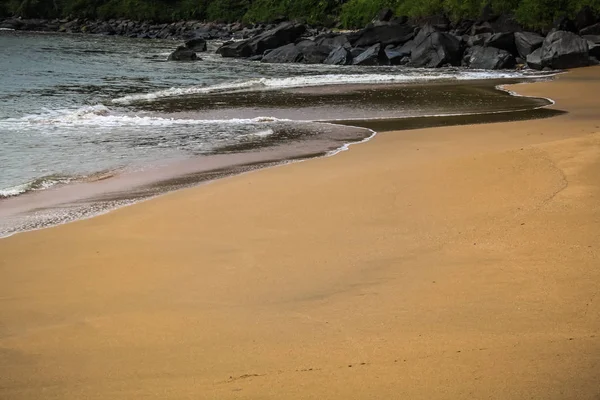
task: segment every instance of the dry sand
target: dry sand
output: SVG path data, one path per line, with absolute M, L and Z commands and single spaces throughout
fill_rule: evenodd
M 0 399 L 600 399 L 600 68 L 588 68 L 560 76 L 555 82 L 515 86 L 520 93 L 554 98 L 568 114 L 546 120 L 466 126 L 385 133 L 338 156 L 265 170 L 174 193 L 96 218 L 0 240 Z

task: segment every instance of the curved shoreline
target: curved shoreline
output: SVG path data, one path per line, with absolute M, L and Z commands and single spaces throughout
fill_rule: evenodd
M 350 128 L 365 129 L 371 132 L 369 136 L 356 142 L 343 143 L 339 148 L 312 155 L 263 161 L 255 163 L 231 165 L 213 170 L 204 170 L 200 172 L 189 172 L 173 176 L 137 187 L 132 187 L 125 192 L 119 191 L 111 195 L 110 192 L 96 194 L 90 197 L 84 197 L 62 204 L 58 203 L 47 208 L 49 210 L 69 210 L 73 203 L 90 202 L 86 207 L 44 217 L 44 208 L 36 207 L 35 211 L 41 219 L 34 226 L 9 232 L 0 237 L 2 239 L 18 234 L 57 226 L 100 216 L 118 209 L 156 198 L 169 193 L 201 185 L 225 178 L 276 166 L 336 155 L 349 149 L 351 145 L 368 142 L 379 133 L 394 130 L 403 130 L 487 123 L 503 122 L 513 120 L 523 120 L 552 117 L 563 112 L 545 108 L 554 104 L 552 99 L 542 98 L 550 104 L 536 106 L 529 109 L 503 110 L 488 112 L 463 113 L 417 116 L 409 116 L 398 118 L 381 118 L 346 120 L 318 120 L 306 122 L 329 125 L 336 127 L 346 126 Z M 77 183 L 48 189 L 38 192 L 30 192 L 4 200 L 18 202 L 23 197 L 35 194 L 51 196 L 50 190 L 60 190 L 66 187 L 71 189 Z M 504 92 L 513 97 L 526 97 L 532 99 L 537 97 L 522 96 L 503 88 L 504 84 L 494 85 L 494 90 Z M 536 78 L 522 84 L 537 82 L 541 78 Z M 12 215 L 16 219 L 21 213 Z M 554 78 L 545 76 L 545 80 Z M 378 87 L 374 84 L 372 90 Z
M 39 398 L 68 400 L 217 398 L 222 399 L 428 399 L 590 399 L 598 397 L 598 367 L 600 360 L 600 302 L 595 301 L 598 294 L 600 247 L 600 119 L 597 94 L 600 89 L 600 67 L 575 71 L 551 81 L 516 88 L 525 95 L 551 97 L 568 113 L 549 119 L 415 130 L 382 134 L 349 152 L 213 182 L 210 188 L 192 188 L 84 221 L 0 240 L 0 316 L 0 397 L 21 400 Z

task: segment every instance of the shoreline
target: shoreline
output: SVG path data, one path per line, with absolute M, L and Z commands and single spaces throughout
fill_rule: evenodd
M 600 394 L 598 368 L 600 361 L 600 304 L 598 297 L 600 238 L 600 119 L 597 96 L 600 85 L 600 67 L 572 71 L 553 80 L 518 87 L 519 93 L 556 99 L 554 107 L 568 112 L 555 118 L 382 133 L 366 143 L 342 154 L 215 181 L 209 186 L 176 192 L 92 219 L 14 236 L 0 241 L 0 397 L 15 399 L 183 399 L 187 398 L 252 399 L 394 399 L 596 399 Z
M 369 136 L 361 140 L 344 143 L 334 149 L 307 155 L 273 156 L 262 161 L 231 162 L 214 169 L 203 167 L 195 167 L 192 159 L 173 163 L 168 167 L 157 170 L 150 169 L 137 174 L 112 172 L 110 177 L 105 179 L 76 179 L 72 182 L 40 190 L 32 190 L 21 194 L 0 199 L 0 204 L 8 205 L 12 212 L 6 208 L 1 218 L 24 219 L 29 226 L 1 235 L 0 240 L 17 234 L 39 230 L 97 217 L 131 205 L 156 198 L 166 194 L 203 185 L 213 181 L 277 166 L 335 155 L 348 149 L 351 145 L 364 143 L 370 140 L 378 133 L 394 130 L 404 130 L 430 128 L 441 126 L 457 126 L 478 123 L 495 123 L 513 120 L 522 120 L 547 118 L 558 115 L 561 111 L 549 110 L 548 106 L 554 104 L 553 99 L 522 96 L 503 88 L 503 86 L 525 83 L 529 80 L 537 81 L 554 79 L 555 75 L 542 78 L 502 79 L 510 83 L 494 84 L 486 81 L 444 82 L 432 82 L 417 85 L 457 86 L 482 84 L 482 88 L 489 86 L 495 91 L 507 93 L 511 97 L 526 97 L 529 101 L 544 100 L 549 103 L 516 110 L 509 109 L 503 110 L 406 116 L 398 118 L 386 117 L 362 118 L 351 120 L 338 119 L 332 120 L 296 121 L 322 125 L 329 125 L 337 129 L 344 127 L 351 129 L 365 129 L 371 132 Z M 352 93 L 358 89 L 367 90 L 378 90 L 377 85 L 359 86 L 349 84 L 344 87 L 335 87 L 336 91 Z M 70 210 L 78 203 L 88 204 L 87 208 Z M 124 179 L 132 181 L 127 185 L 113 183 Z M 163 177 L 148 180 L 148 176 L 156 173 Z M 30 222 L 28 216 L 34 217 L 34 210 L 38 222 Z M 68 193 L 80 192 L 87 193 L 74 197 Z M 408 84 L 395 84 L 399 91 Z M 97 182 L 108 188 L 100 191 Z M 35 209 L 29 211 L 23 208 L 23 203 L 27 207 Z M 330 86 L 324 86 L 322 90 L 328 91 Z M 165 173 L 168 169 L 173 170 L 170 175 Z M 44 212 L 51 213 L 60 209 L 54 214 L 45 215 Z M 320 92 L 317 86 L 313 90 Z M 227 155 L 214 154 L 218 157 Z M 135 175 L 141 176 L 136 180 Z

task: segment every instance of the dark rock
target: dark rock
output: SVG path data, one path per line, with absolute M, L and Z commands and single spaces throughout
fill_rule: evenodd
M 416 44 L 415 40 L 412 40 L 405 43 L 405 44 L 399 47 L 397 51 L 408 55 L 410 56 L 414 50 L 417 44 Z
M 499 49 L 504 50 L 512 54 L 516 54 L 517 50 L 515 44 L 515 37 L 514 33 L 510 32 L 503 32 L 494 34 L 486 40 L 484 46 L 489 47 L 493 47 Z
M 342 46 L 348 49 L 352 47 L 346 35 L 335 34 L 329 33 L 331 34 L 320 35 L 315 39 L 315 43 L 320 46 L 327 47 L 332 51 L 333 50 L 340 46 Z
M 494 31 L 492 27 L 489 22 L 485 22 L 481 24 L 476 24 L 472 26 L 471 31 L 471 35 L 476 35 L 486 33 L 494 33 Z
M 198 58 L 196 54 L 193 50 L 189 49 L 184 46 L 179 46 L 177 49 L 168 56 L 168 61 L 193 61 L 198 60 Z
M 348 49 L 344 46 L 340 46 L 335 49 L 331 51 L 327 58 L 323 62 L 324 64 L 335 65 L 348 65 L 352 63 L 352 55 Z
M 589 52 L 587 41 L 571 32 L 563 31 L 556 31 L 549 34 L 545 39 L 542 46 L 541 61 L 543 67 L 549 67 L 555 69 L 562 69 L 579 67 L 588 65 Z
M 514 68 L 516 62 L 514 56 L 507 51 L 492 47 L 487 47 L 477 46 L 468 50 L 464 61 L 467 67 L 478 69 L 489 69 L 493 70 L 500 69 Z
M 306 31 L 306 25 L 289 22 L 285 22 L 272 29 L 264 32 L 252 38 L 239 42 L 231 42 L 224 44 L 216 52 L 224 57 L 249 57 L 253 55 L 261 54 L 270 49 L 275 49 L 294 42 Z
M 415 38 L 416 46 L 411 53 L 411 60 L 408 65 L 412 67 L 426 67 L 435 68 L 447 65 L 452 65 L 456 66 L 460 65 L 461 57 L 461 48 L 459 39 L 450 34 L 441 32 L 435 32 L 431 33 L 427 33 L 424 39 L 419 38 Z
M 234 57 L 238 58 L 241 57 L 246 58 L 254 55 L 251 47 L 248 42 L 248 39 L 243 41 L 231 41 L 225 43 L 215 51 L 223 57 Z
M 589 42 L 591 42 L 595 44 L 600 44 L 600 35 L 586 35 L 582 37 Z
M 575 17 L 575 21 L 574 21 L 576 29 L 579 31 L 583 29 L 596 23 L 597 19 L 592 10 L 589 6 L 583 6 L 579 11 Z
M 291 43 L 286 45 L 273 49 L 265 53 L 261 61 L 265 63 L 291 63 L 300 62 L 303 58 L 303 54 L 297 47 L 294 43 Z
M 385 47 L 390 44 L 403 44 L 414 37 L 414 28 L 412 25 L 404 24 L 390 24 L 388 25 L 376 26 L 362 30 L 354 42 L 351 41 L 355 47 L 367 47 L 378 43 Z
M 589 55 L 597 59 L 600 59 L 600 45 L 589 42 L 588 44 L 589 46 Z
M 205 52 L 207 49 L 207 43 L 205 39 L 201 38 L 194 38 L 196 39 L 192 39 L 185 42 L 185 47 L 191 50 L 198 52 Z
M 554 23 L 553 28 L 558 31 L 578 32 L 576 31 L 578 31 L 573 20 L 572 20 L 566 16 L 562 16 L 557 19 Z
M 587 35 L 600 35 L 600 23 L 596 23 L 596 24 L 589 26 L 580 30 L 580 33 L 582 36 Z
M 389 61 L 381 44 L 375 44 L 356 57 L 353 61 L 353 65 L 388 65 Z
M 459 36 L 467 34 L 470 32 L 474 24 L 474 22 L 475 21 L 466 19 L 459 22 L 456 26 L 453 32 L 454 34 Z
M 254 55 L 256 56 L 252 56 L 247 59 L 250 61 L 262 61 L 263 55 Z
M 361 47 L 358 47 L 350 49 L 350 52 L 353 59 L 357 57 L 367 50 L 367 48 Z
M 394 15 L 394 12 L 389 8 L 385 8 L 381 10 L 380 10 L 374 20 L 374 21 L 378 21 L 387 22 L 391 20 Z
M 514 37 L 515 44 L 518 54 L 523 58 L 525 58 L 535 50 L 541 46 L 544 40 L 542 36 L 535 33 L 529 32 L 515 32 Z
M 9 29 L 19 30 L 23 25 L 23 24 L 24 23 L 17 19 L 10 19 L 0 22 L 0 28 Z
M 491 33 L 481 33 L 483 34 L 472 35 L 474 36 L 469 36 L 466 43 L 468 47 L 479 46 L 483 46 L 485 43 L 492 35 Z
M 321 46 L 317 45 L 313 42 L 313 46 L 307 45 L 303 46 L 299 49 L 303 56 L 303 62 L 307 64 L 319 64 L 324 62 L 327 58 L 330 53 L 329 47 Z
M 391 65 L 401 65 L 403 61 L 406 57 L 410 57 L 411 51 L 402 51 L 402 46 L 387 46 L 384 51 Z
M 526 62 L 528 66 L 532 69 L 538 70 L 542 70 L 542 63 L 541 59 L 542 49 L 541 47 L 535 50 L 526 57 Z

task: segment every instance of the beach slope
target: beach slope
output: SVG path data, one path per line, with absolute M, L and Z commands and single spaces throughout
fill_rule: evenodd
M 521 94 L 553 98 L 564 115 L 542 120 L 389 132 L 337 156 L 272 168 L 173 193 L 98 217 L 0 240 L 0 399 L 599 399 L 600 391 L 600 68 L 586 68 L 562 75 L 553 81 L 510 87 Z

